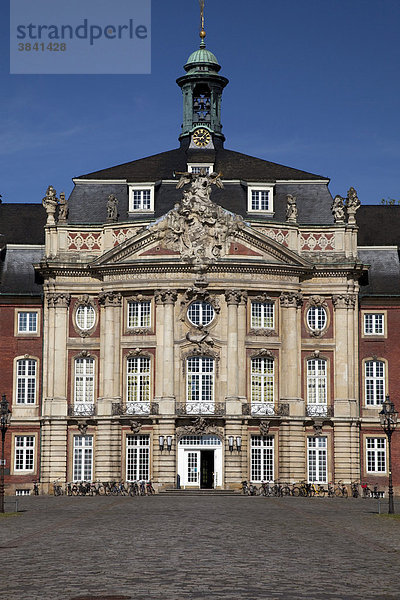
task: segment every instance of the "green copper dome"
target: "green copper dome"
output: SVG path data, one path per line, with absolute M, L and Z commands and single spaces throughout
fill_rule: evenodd
M 203 63 L 213 65 L 219 70 L 220 66 L 216 57 L 213 53 L 206 48 L 204 41 L 200 44 L 200 48 L 192 53 L 189 57 L 185 66 L 185 70 L 187 71 L 192 68 L 199 64 Z

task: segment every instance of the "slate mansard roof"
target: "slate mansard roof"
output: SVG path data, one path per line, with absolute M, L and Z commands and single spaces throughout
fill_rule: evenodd
M 222 179 L 226 182 L 224 190 L 213 190 L 212 199 L 224 208 L 248 218 L 252 217 L 247 212 L 247 185 L 254 183 L 276 184 L 274 190 L 274 211 L 273 220 L 280 222 L 285 221 L 286 197 L 289 193 L 297 197 L 297 203 L 299 214 L 298 220 L 300 224 L 333 224 L 331 209 L 332 198 L 327 186 L 329 180 L 324 177 L 222 148 L 211 151 L 193 151 L 180 148 L 81 176 L 75 180 L 75 186 L 69 198 L 69 223 L 103 223 L 106 218 L 106 202 L 109 194 L 114 194 L 118 199 L 119 221 L 130 221 L 133 217 L 128 215 L 128 183 L 155 183 L 155 206 L 154 217 L 158 218 L 173 208 L 174 204 L 182 197 L 182 190 L 176 190 L 174 180 L 178 181 L 179 177 L 174 173 L 187 171 L 187 163 L 213 163 L 215 171 L 222 173 Z M 135 220 L 149 217 L 136 216 Z

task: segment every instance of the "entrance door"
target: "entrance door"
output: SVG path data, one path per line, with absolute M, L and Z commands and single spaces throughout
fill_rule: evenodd
M 200 473 L 200 487 L 203 489 L 212 489 L 214 486 L 214 450 L 203 450 L 199 453 L 201 454 Z
M 188 485 L 198 485 L 200 481 L 200 451 L 187 451 L 186 454 L 186 481 Z

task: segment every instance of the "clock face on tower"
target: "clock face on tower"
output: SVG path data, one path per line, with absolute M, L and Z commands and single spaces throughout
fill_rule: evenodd
M 197 146 L 201 148 L 206 147 L 211 141 L 211 135 L 209 131 L 207 129 L 203 128 L 199 128 L 194 131 L 194 132 L 192 136 L 193 143 Z

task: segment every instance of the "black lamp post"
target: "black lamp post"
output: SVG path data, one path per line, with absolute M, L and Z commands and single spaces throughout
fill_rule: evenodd
M 394 406 L 393 402 L 390 401 L 389 395 L 387 395 L 383 404 L 382 409 L 379 414 L 381 425 L 388 438 L 389 476 L 389 505 L 388 514 L 394 514 L 393 488 L 392 475 L 391 444 L 391 437 L 396 427 L 398 414 Z
M 9 426 L 11 417 L 11 412 L 8 403 L 6 399 L 6 395 L 2 395 L 2 400 L 0 404 L 0 417 L 2 440 L 1 459 L 0 482 L 0 513 L 4 513 L 4 485 L 5 465 L 4 452 L 5 442 L 5 438 L 6 432 Z

